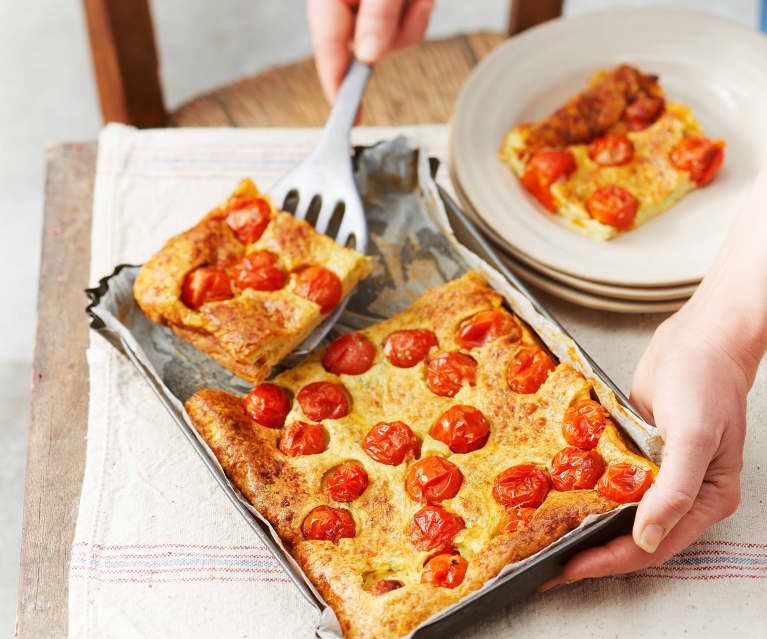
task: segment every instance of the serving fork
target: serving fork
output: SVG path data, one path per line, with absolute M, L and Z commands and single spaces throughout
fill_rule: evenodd
M 274 185 L 269 192 L 278 207 L 292 212 L 297 219 L 303 219 L 311 223 L 318 232 L 328 235 L 341 245 L 351 247 L 364 254 L 368 244 L 368 232 L 364 209 L 354 179 L 350 146 L 350 134 L 372 67 L 353 59 L 341 85 L 318 144 L 308 156 Z M 281 366 L 289 367 L 296 364 L 320 343 L 336 322 L 348 303 L 348 295 L 298 347 L 281 362 Z

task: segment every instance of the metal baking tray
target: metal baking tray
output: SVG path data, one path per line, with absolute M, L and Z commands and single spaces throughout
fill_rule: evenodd
M 86 310 L 91 319 L 90 326 L 129 359 L 156 394 L 236 509 L 272 553 L 307 601 L 322 612 L 329 608 L 283 546 L 273 530 L 240 495 L 187 420 L 182 404 L 193 392 L 204 387 L 216 387 L 243 394 L 251 387 L 164 328 L 149 322 L 132 299 L 132 287 L 140 266 L 123 264 L 116 267 L 112 274 L 100 280 L 98 286 L 85 290 L 91 302 Z M 441 614 L 419 626 L 410 636 L 425 639 L 449 636 L 469 627 L 479 618 L 486 616 L 528 596 L 541 584 L 560 573 L 565 562 L 577 552 L 599 545 L 630 531 L 636 506 L 628 506 L 607 514 L 588 526 L 575 531 L 536 554 L 531 562 L 526 560 L 490 585 L 472 593 Z M 495 251 L 446 191 L 433 183 L 454 235 L 458 242 L 495 270 L 562 334 L 572 339 L 567 331 L 504 264 Z M 623 393 L 583 350 L 578 349 L 595 374 L 612 391 L 621 410 L 639 422 L 644 423 Z M 139 346 L 139 341 L 157 346 L 157 352 L 147 352 Z M 357 165 L 366 149 L 358 148 L 354 157 Z M 318 628 L 316 636 L 324 638 L 335 636 Z M 430 159 L 430 172 L 432 178 L 437 168 L 436 160 Z M 157 345 L 157 331 L 163 331 L 162 345 Z M 347 326 L 355 327 L 359 319 L 352 317 Z

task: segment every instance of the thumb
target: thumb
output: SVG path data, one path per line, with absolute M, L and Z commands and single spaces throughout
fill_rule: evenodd
M 392 46 L 399 27 L 400 16 L 403 4 L 402 0 L 361 0 L 359 8 L 355 28 L 354 51 L 357 58 L 362 62 L 369 64 L 378 62 L 389 50 Z

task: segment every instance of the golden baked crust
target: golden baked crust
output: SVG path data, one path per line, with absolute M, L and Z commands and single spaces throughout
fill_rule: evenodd
M 381 343 L 394 329 L 428 329 L 436 333 L 439 352 L 461 350 L 454 337 L 461 321 L 481 311 L 500 308 L 503 299 L 475 272 L 425 293 L 411 307 L 390 319 L 361 331 L 377 348 L 371 369 L 361 375 L 333 375 L 322 366 L 323 350 L 297 367 L 274 378 L 274 383 L 288 390 L 294 398 L 307 383 L 325 380 L 342 384 L 351 400 L 348 416 L 322 421 L 328 440 L 325 452 L 288 458 L 276 448 L 282 432 L 252 422 L 244 410 L 242 399 L 218 390 L 200 390 L 185 405 L 194 426 L 242 493 L 273 525 L 291 553 L 337 615 L 346 637 L 400 637 L 435 613 L 477 589 L 509 563 L 528 557 L 579 525 L 588 514 L 607 512 L 618 505 L 594 490 L 550 491 L 526 528 L 510 534 L 499 531 L 507 513 L 491 496 L 493 481 L 500 471 L 517 464 L 531 463 L 548 470 L 553 455 L 568 445 L 561 432 L 564 413 L 573 402 L 590 397 L 590 384 L 568 364 L 558 364 L 535 394 L 511 393 L 506 380 L 508 364 L 520 349 L 540 342 L 517 317 L 518 335 L 501 337 L 470 351 L 478 363 L 476 386 L 464 385 L 453 398 L 434 395 L 425 385 L 426 364 L 423 360 L 411 368 L 395 368 L 382 353 Z M 415 550 L 405 531 L 414 513 L 424 505 L 409 498 L 404 482 L 412 461 L 393 466 L 375 462 L 362 448 L 363 437 L 377 422 L 398 420 L 408 424 L 421 442 L 420 457 L 443 455 L 461 470 L 464 480 L 456 496 L 440 504 L 463 518 L 466 526 L 455 538 L 454 547 L 469 562 L 464 582 L 452 590 L 419 582 L 423 564 L 434 553 Z M 491 425 L 487 444 L 471 453 L 457 454 L 428 434 L 439 414 L 458 403 L 479 407 Z M 308 512 L 320 504 L 348 508 L 356 524 L 356 536 L 338 541 L 308 541 L 302 537 L 301 524 Z M 365 470 L 371 483 L 355 501 L 342 504 L 333 501 L 321 490 L 327 471 L 347 460 L 356 460 Z M 654 464 L 631 451 L 609 420 L 596 448 L 607 463 L 628 462 L 656 473 Z M 405 586 L 377 597 L 365 588 L 381 578 L 399 579 Z M 295 400 L 286 421 L 308 420 Z
M 134 298 L 150 320 L 167 325 L 180 336 L 246 380 L 257 384 L 268 376 L 270 369 L 305 339 L 324 317 L 319 305 L 294 293 L 296 270 L 309 265 L 318 265 L 330 270 L 341 279 L 344 298 L 358 282 L 370 273 L 370 259 L 338 244 L 330 238 L 315 231 L 309 224 L 275 208 L 268 196 L 260 194 L 251 180 L 242 181 L 231 197 L 223 204 L 210 212 L 194 227 L 170 239 L 140 270 L 134 286 Z M 230 299 L 205 303 L 196 311 L 181 301 L 182 287 L 187 274 L 202 266 L 228 267 L 253 251 L 265 251 L 276 257 L 280 266 L 290 275 L 284 287 L 274 291 L 246 289 Z M 239 198 L 257 198 L 266 201 L 271 209 L 269 222 L 259 239 L 251 244 L 241 243 L 226 221 L 230 206 Z

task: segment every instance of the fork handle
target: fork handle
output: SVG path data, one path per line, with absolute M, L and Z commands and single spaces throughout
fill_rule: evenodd
M 350 132 L 355 120 L 365 88 L 372 71 L 372 66 L 364 64 L 353 58 L 348 68 L 325 126 L 321 139 L 314 152 L 313 156 L 330 156 L 327 161 L 331 162 L 338 157 L 349 157 Z

